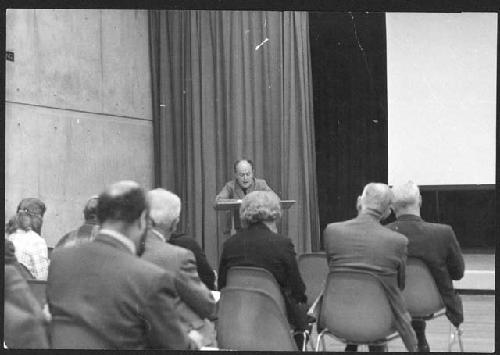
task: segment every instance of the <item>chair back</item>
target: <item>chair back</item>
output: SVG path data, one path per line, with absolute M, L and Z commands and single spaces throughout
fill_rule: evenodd
M 216 325 L 218 346 L 223 349 L 246 351 L 298 351 L 285 316 L 279 308 L 273 297 L 261 290 L 257 289 L 233 287 L 227 287 L 221 290 L 221 296 L 218 306 Z
M 112 349 L 112 347 L 100 336 L 93 330 L 85 326 L 76 323 L 70 319 L 63 317 L 54 316 L 50 324 L 50 331 L 51 348 L 56 349 Z
M 265 269 L 257 267 L 243 266 L 236 266 L 229 269 L 227 275 L 227 287 L 232 287 L 249 288 L 263 290 L 275 300 L 280 310 L 286 315 L 286 307 L 283 295 L 282 295 L 280 286 L 272 274 Z
M 43 308 L 47 302 L 46 290 L 47 286 L 47 281 L 43 280 L 31 279 L 27 279 L 29 280 L 26 280 L 29 286 L 31 291 L 41 306 Z
M 329 270 L 327 262 L 326 253 L 322 252 L 316 252 L 312 253 L 307 253 L 299 255 L 298 260 L 298 267 L 302 278 L 306 287 L 306 294 L 309 307 L 314 302 L 324 288 L 326 280 Z
M 329 272 L 319 318 L 320 327 L 325 328 L 335 336 L 353 343 L 368 343 L 385 338 L 394 332 L 394 317 L 388 300 L 380 281 L 368 274 L 356 272 L 345 271 L 341 272 Z
M 405 288 L 403 291 L 403 296 L 406 302 L 408 311 L 412 317 L 424 317 L 437 312 L 444 308 L 444 306 L 439 291 L 430 271 L 424 262 L 420 259 L 412 257 L 408 257 L 406 265 Z

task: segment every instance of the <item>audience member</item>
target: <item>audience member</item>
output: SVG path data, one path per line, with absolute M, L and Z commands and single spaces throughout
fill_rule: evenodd
M 196 262 L 198 274 L 202 282 L 211 290 L 215 290 L 216 288 L 215 278 L 216 278 L 214 270 L 209 263 L 205 254 L 197 242 L 191 237 L 183 233 L 173 233 L 168 241 L 170 244 L 185 248 L 191 251 L 194 255 Z
M 453 230 L 449 225 L 425 222 L 420 216 L 420 210 L 422 199 L 418 186 L 412 181 L 392 188 L 394 196 L 392 207 L 396 215 L 397 220 L 386 227 L 405 235 L 408 239 L 408 256 L 419 258 L 428 266 L 440 293 L 446 308 L 446 314 L 452 324 L 457 328 L 463 321 L 463 306 L 458 293 L 454 290 L 452 280 L 460 280 L 464 274 L 464 262 L 460 247 Z M 426 323 L 422 320 L 412 320 L 412 325 L 416 333 L 418 344 L 418 351 L 423 352 L 429 352 L 430 350 L 425 334 Z
M 384 184 L 371 183 L 366 185 L 361 196 L 357 199 L 358 216 L 354 219 L 342 222 L 328 224 L 324 232 L 323 241 L 330 270 L 354 268 L 358 271 L 373 275 L 382 282 L 395 317 L 396 327 L 408 351 L 415 351 L 417 342 L 411 323 L 411 318 L 405 307 L 405 303 L 400 290 L 404 288 L 407 239 L 402 235 L 385 228 L 379 222 L 390 214 L 390 206 L 392 194 L 388 186 Z M 383 351 L 385 346 L 371 346 L 369 351 Z M 345 351 L 356 351 L 357 347 L 353 345 L 348 345 Z
M 46 242 L 40 235 L 43 220 L 43 216 L 46 210 L 45 204 L 40 200 L 36 198 L 25 198 L 20 203 L 17 208 L 15 224 L 17 228 L 15 232 L 9 236 L 9 240 L 14 244 L 17 261 L 26 267 L 26 268 L 35 279 L 43 280 L 47 279 L 48 266 L 49 262 L 48 255 L 48 250 Z
M 137 250 L 147 231 L 147 214 L 145 192 L 138 184 L 132 181 L 122 181 L 113 184 L 100 194 L 97 210 L 97 216 L 101 229 L 93 241 L 70 248 L 61 248 L 54 251 L 49 271 L 47 294 L 53 324 L 60 318 L 90 330 L 112 349 L 135 349 L 156 348 L 177 350 L 194 349 L 198 347 L 182 329 L 174 306 L 178 297 L 172 276 L 161 268 L 137 257 Z M 53 339 L 60 343 L 64 341 L 71 345 L 71 339 Z
M 72 246 L 87 242 L 93 240 L 98 231 L 97 214 L 98 196 L 92 196 L 87 202 L 85 206 L 83 211 L 84 219 L 84 224 L 77 229 L 67 233 L 59 240 L 55 247 L 55 248 Z
M 290 239 L 277 233 L 276 221 L 281 216 L 280 199 L 273 191 L 253 191 L 244 197 L 240 209 L 240 215 L 244 228 L 224 242 L 220 263 L 218 285 L 220 290 L 226 286 L 227 273 L 230 268 L 236 266 L 250 266 L 263 268 L 272 273 L 280 286 L 287 306 L 288 320 L 295 330 L 302 331 L 308 329 L 308 322 L 305 290 L 305 286 L 298 269 L 294 246 Z M 296 340 L 299 350 L 304 340 L 301 336 L 296 336 Z
M 148 192 L 147 197 L 149 209 L 149 221 L 150 225 L 142 258 L 174 274 L 174 283 L 179 297 L 176 301 L 175 307 L 185 331 L 197 330 L 203 337 L 203 346 L 216 347 L 215 328 L 212 322 L 215 318 L 216 304 L 211 292 L 199 278 L 197 270 L 196 260 L 192 252 L 184 248 L 169 244 L 168 241 L 175 230 L 180 217 L 181 207 L 181 202 L 178 196 L 169 191 L 159 188 Z
M 4 290 L 4 344 L 10 349 L 41 349 L 48 348 L 47 323 L 41 307 L 31 291 L 28 284 L 19 271 L 19 266 L 15 254 L 14 245 L 6 239 L 5 241 Z

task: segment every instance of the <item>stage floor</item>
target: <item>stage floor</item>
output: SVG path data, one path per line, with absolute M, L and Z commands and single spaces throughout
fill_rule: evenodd
M 454 287 L 459 290 L 470 291 L 480 291 L 482 290 L 491 292 L 495 290 L 495 254 L 464 254 L 465 266 L 465 274 L 462 280 L 454 281 Z

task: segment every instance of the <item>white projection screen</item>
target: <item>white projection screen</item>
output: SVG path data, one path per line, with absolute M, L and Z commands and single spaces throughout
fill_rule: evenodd
M 388 112 L 388 184 L 393 185 L 411 180 L 420 185 L 462 185 L 495 184 L 497 44 L 497 13 L 388 13 L 386 17 L 387 32 Z

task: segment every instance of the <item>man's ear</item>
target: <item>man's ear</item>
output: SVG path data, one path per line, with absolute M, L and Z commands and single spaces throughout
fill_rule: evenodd
M 361 210 L 361 196 L 358 196 L 356 203 L 356 208 L 358 212 Z
M 175 231 L 180 220 L 180 217 L 177 217 L 172 223 L 170 227 L 171 232 L 174 232 Z

